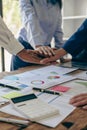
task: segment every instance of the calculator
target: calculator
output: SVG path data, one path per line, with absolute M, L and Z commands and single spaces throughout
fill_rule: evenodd
M 18 97 L 13 98 L 12 97 L 11 102 L 13 105 L 15 109 L 16 107 L 16 111 L 17 110 L 22 114 L 28 118 L 29 120 L 33 121 L 37 121 L 47 118 L 49 118 L 58 114 L 59 116 L 59 111 L 56 107 L 52 106 L 49 104 L 41 100 L 34 94 L 28 94 L 30 95 L 25 95 Z

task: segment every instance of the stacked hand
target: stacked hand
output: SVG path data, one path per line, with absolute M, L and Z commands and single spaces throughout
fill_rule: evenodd
M 50 46 L 40 46 L 39 48 L 38 46 L 36 50 L 26 50 L 24 49 L 17 54 L 17 56 L 21 59 L 26 62 L 29 62 L 39 64 L 49 64 L 54 62 L 59 59 L 66 54 L 66 51 L 62 49 L 62 48 L 58 50 L 54 48 L 55 49 L 48 47 Z
M 63 49 L 62 48 L 58 49 L 54 48 L 50 48 L 49 46 L 39 46 L 35 49 L 37 50 L 39 54 L 43 56 L 42 58 L 44 59 L 39 62 L 42 64 L 50 64 L 54 62 L 56 62 L 56 60 L 60 59 L 61 64 L 62 63 L 70 61 L 72 59 L 64 59 L 63 56 L 68 53 Z
M 40 54 L 45 56 L 46 57 L 50 57 L 55 55 L 54 49 L 48 46 L 37 46 L 36 49 L 39 53 Z
M 44 64 L 46 63 L 41 63 L 41 61 L 43 57 L 44 56 L 42 56 L 37 52 L 39 51 L 33 50 L 26 50 L 24 49 L 18 53 L 17 56 L 21 59 L 26 62 L 29 62 L 39 64 Z
M 52 56 L 52 58 L 56 57 L 56 49 L 53 49 L 47 46 L 41 46 L 39 47 L 35 50 L 26 50 L 24 49 L 17 54 L 17 56 L 21 59 L 26 62 L 29 62 L 39 64 L 49 64 L 52 62 L 50 61 L 49 61 Z M 45 60 L 50 59 L 47 61 Z M 54 61 L 53 59 L 52 63 Z
M 68 53 L 63 49 L 62 48 L 58 49 L 53 49 L 54 53 L 55 54 L 42 60 L 41 61 L 42 65 L 44 62 L 45 64 L 54 62 L 62 57 L 66 54 Z

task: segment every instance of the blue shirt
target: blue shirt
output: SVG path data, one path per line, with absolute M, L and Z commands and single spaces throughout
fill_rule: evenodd
M 22 18 L 23 28 L 20 30 L 19 37 L 20 35 L 23 39 L 24 40 L 30 43 L 33 48 L 35 48 L 35 46 L 40 45 L 48 45 L 50 44 L 53 37 L 54 37 L 55 41 L 55 47 L 60 48 L 63 44 L 63 34 L 61 26 L 62 25 L 62 21 L 61 10 L 58 4 L 54 5 L 50 4 L 52 3 L 47 3 L 47 0 L 38 0 L 38 2 L 35 0 L 19 0 L 20 4 L 21 20 Z
M 87 19 L 86 19 L 79 28 L 69 39 L 70 40 L 66 40 L 68 41 L 62 46 L 64 47 L 61 47 L 73 56 L 75 56 L 79 54 L 82 50 L 86 49 L 87 51 Z

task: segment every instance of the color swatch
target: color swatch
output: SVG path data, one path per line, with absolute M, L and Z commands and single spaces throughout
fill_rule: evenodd
M 51 88 L 51 90 L 56 91 L 63 92 L 67 92 L 70 88 L 71 87 L 59 86 L 55 86 Z
M 10 99 L 15 97 L 22 96 L 22 94 L 18 92 L 14 91 L 15 92 L 11 92 L 2 96 L 5 98 Z

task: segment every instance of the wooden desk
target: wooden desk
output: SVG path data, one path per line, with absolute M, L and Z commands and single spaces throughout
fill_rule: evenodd
M 30 125 L 26 128 L 24 130 L 87 130 L 87 111 L 80 109 L 82 108 L 78 108 L 76 109 L 66 118 L 55 128 L 51 128 L 35 123 L 30 123 Z M 41 67 L 42 66 L 36 65 L 38 66 L 34 66 L 25 68 L 12 72 L 6 72 L 0 73 L 0 78 L 2 78 L 4 76 L 14 74 L 20 73 L 25 71 L 30 70 Z M 23 130 L 22 128 L 18 127 L 18 126 L 6 123 L 4 123 L 0 122 L 0 130 Z M 18 119 L 22 119 L 20 118 L 15 116 L 0 112 L 0 116 L 3 117 L 9 117 Z M 65 127 L 63 124 L 64 122 L 73 123 L 73 125 L 69 128 Z

